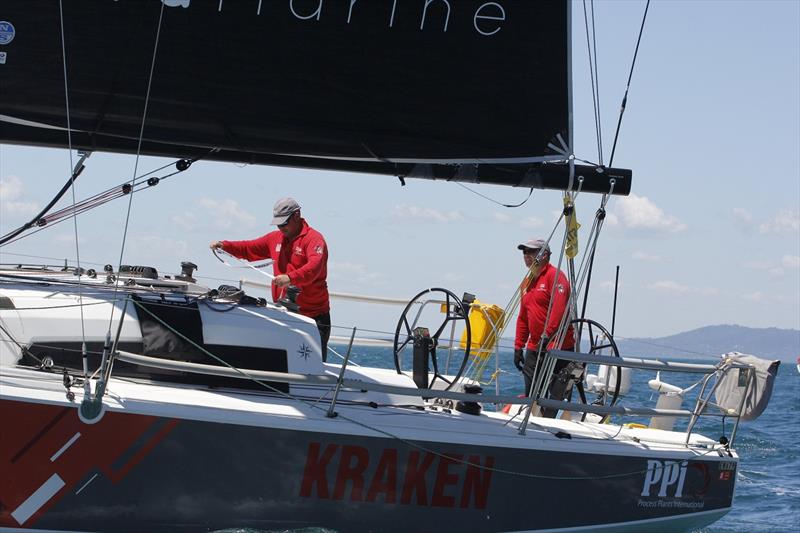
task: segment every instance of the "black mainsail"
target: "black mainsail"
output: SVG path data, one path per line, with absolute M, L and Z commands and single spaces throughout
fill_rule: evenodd
M 569 1 L 397 0 L 102 0 L 63 3 L 63 20 L 58 0 L 5 0 L 0 8 L 0 20 L 6 25 L 0 47 L 4 60 L 0 67 L 0 138 L 1 142 L 62 147 L 68 146 L 64 74 L 66 66 L 73 148 L 134 152 L 148 154 L 191 158 L 215 149 L 210 159 L 543 188 L 566 189 L 570 182 L 569 166 L 564 163 L 571 150 L 570 40 Z M 585 191 L 608 192 L 611 177 L 615 178 L 614 194 L 629 193 L 631 171 L 578 166 Z

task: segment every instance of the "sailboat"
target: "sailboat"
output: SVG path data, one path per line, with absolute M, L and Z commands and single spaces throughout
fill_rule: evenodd
M 715 365 L 668 363 L 607 355 L 614 338 L 601 326 L 570 311 L 576 331 L 600 327 L 606 340 L 581 352 L 550 351 L 545 368 L 559 358 L 607 367 L 697 373 L 704 375 L 696 403 L 691 409 L 616 406 L 621 372 L 596 403 L 547 399 L 544 370 L 527 398 L 486 393 L 466 380 L 471 363 L 473 298 L 444 289 L 424 290 L 409 302 L 396 325 L 394 370 L 323 361 L 318 330 L 291 302 L 265 302 L 231 287 L 209 288 L 195 280 L 192 262 L 183 263 L 180 275 L 165 276 L 149 265 L 109 265 L 101 272 L 76 266 L 16 265 L 0 270 L 0 530 L 97 531 L 195 531 L 228 528 L 284 529 L 318 527 L 342 531 L 639 531 L 689 531 L 714 522 L 731 510 L 739 460 L 734 445 L 739 419 L 753 419 L 766 405 L 772 374 L 754 361 L 730 357 Z M 576 163 L 572 149 L 570 66 L 570 2 L 392 0 L 367 2 L 310 0 L 201 2 L 197 0 L 62 2 L 50 0 L 5 0 L 0 8 L 1 138 L 5 143 L 173 157 L 178 173 L 207 160 L 369 173 L 379 179 L 431 179 L 557 190 L 573 201 L 575 194 L 624 195 L 631 191 L 631 170 Z M 455 376 L 438 373 L 436 347 L 459 344 L 457 336 L 445 337 L 450 325 L 465 329 Z M 732 435 L 714 440 L 693 430 L 703 417 L 735 419 Z M 665 424 L 626 424 L 611 417 L 687 418 L 681 432 Z M 4 244 L 55 221 L 47 210 L 2 240 Z M 431 303 L 441 309 L 441 323 L 423 324 L 414 319 L 415 306 Z M 159 182 L 153 177 L 121 186 L 108 196 L 124 196 Z M 536 416 L 542 407 L 574 415 L 555 419 Z M 398 354 L 409 347 L 414 369 L 404 368 Z M 65 189 L 84 169 L 81 158 Z M 491 406 L 513 404 L 508 414 Z

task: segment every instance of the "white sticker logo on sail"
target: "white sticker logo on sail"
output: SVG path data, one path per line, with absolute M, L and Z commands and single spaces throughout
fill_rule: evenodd
M 192 0 L 162 0 L 165 6 L 170 7 L 179 7 L 188 8 Z
M 4 21 L 0 21 L 0 45 L 6 45 L 10 43 L 14 39 L 15 35 L 15 30 L 14 26 L 10 22 Z

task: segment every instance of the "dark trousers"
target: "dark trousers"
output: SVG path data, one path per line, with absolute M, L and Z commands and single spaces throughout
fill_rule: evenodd
M 570 360 L 557 360 L 547 388 L 547 392 L 543 397 L 556 400 L 566 400 L 570 394 L 573 383 L 570 378 L 572 368 L 574 365 Z M 535 370 L 540 375 L 541 374 L 545 352 L 538 356 L 538 350 L 534 350 L 526 349 L 525 362 L 523 372 L 525 383 L 525 394 L 529 396 Z M 543 417 L 554 418 L 558 410 L 546 408 L 541 408 L 541 413 Z M 568 350 L 573 352 L 575 348 Z
M 330 313 L 328 312 L 312 317 L 316 323 L 320 334 L 321 342 L 322 360 L 324 363 L 327 359 L 327 345 L 329 340 L 331 328 L 331 322 Z

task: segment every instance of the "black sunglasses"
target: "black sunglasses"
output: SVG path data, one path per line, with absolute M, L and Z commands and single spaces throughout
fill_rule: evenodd
M 296 210 L 295 212 L 291 213 L 288 217 L 283 223 L 275 225 L 279 228 L 284 227 L 291 221 L 291 220 L 297 212 Z

